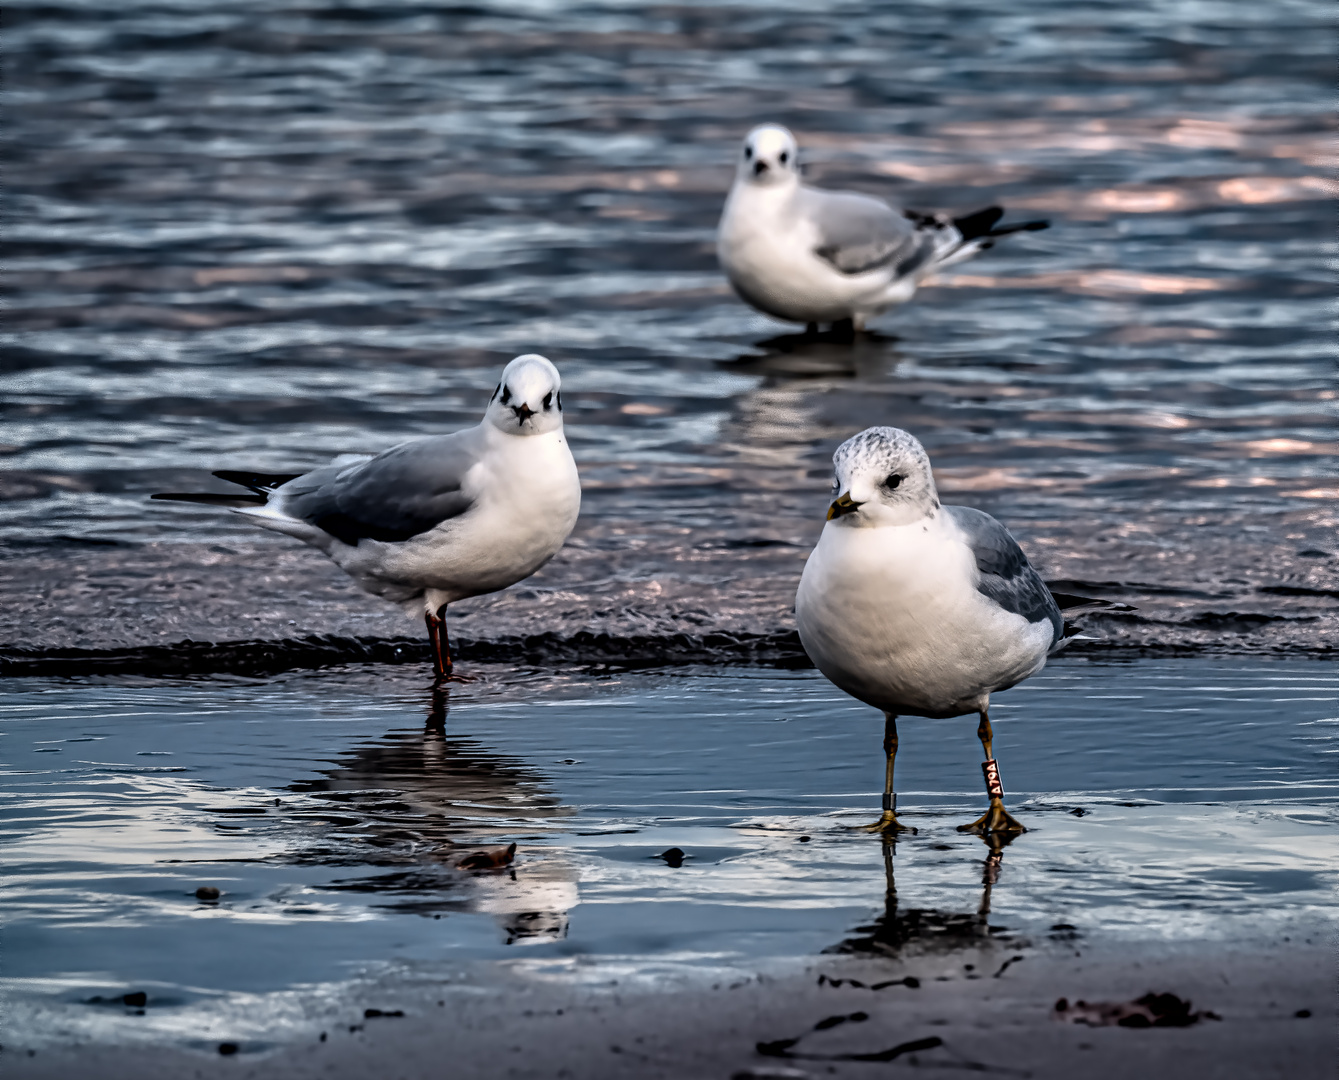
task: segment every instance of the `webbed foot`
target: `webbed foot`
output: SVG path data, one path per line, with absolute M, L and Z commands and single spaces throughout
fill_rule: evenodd
M 915 834 L 918 830 L 914 827 L 908 826 L 901 823 L 895 813 L 886 810 L 878 821 L 870 824 L 857 826 L 848 826 L 854 830 L 887 835 L 901 833 Z
M 980 834 L 993 833 L 1022 833 L 1028 830 L 1006 811 L 1002 799 L 992 798 L 987 812 L 975 821 L 958 827 L 958 832 L 972 832 Z

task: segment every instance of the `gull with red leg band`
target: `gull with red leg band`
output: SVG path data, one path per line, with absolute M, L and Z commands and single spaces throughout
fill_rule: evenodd
M 958 831 L 964 832 L 968 831 L 985 834 L 1026 832 L 1025 827 L 1005 811 L 1003 799 L 1004 794 L 998 764 L 992 753 L 993 735 L 987 708 L 981 708 L 978 735 L 987 759 L 981 764 L 990 803 L 987 812 L 974 822 L 958 827 Z

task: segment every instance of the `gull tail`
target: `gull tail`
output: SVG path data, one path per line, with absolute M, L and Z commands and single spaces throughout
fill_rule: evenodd
M 278 474 L 244 471 L 220 470 L 213 473 L 216 477 L 248 489 L 251 494 L 199 493 L 156 493 L 150 497 L 155 500 L 177 501 L 236 508 L 262 506 L 266 504 L 270 493 L 279 487 L 304 474 Z
M 905 216 L 915 223 L 918 232 L 929 233 L 933 239 L 933 251 L 926 270 L 932 272 L 942 270 L 967 260 L 993 246 L 996 239 L 1016 232 L 1039 231 L 1049 228 L 1049 221 L 1037 220 L 1004 225 L 998 225 L 1005 212 L 1002 207 L 993 206 L 954 219 L 945 214 L 927 214 L 909 210 L 904 211 Z

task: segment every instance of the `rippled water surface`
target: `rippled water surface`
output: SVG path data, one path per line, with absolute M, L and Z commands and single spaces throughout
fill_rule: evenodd
M 904 425 L 927 443 L 944 494 L 1003 516 L 1049 576 L 1137 599 L 1141 613 L 1106 629 L 1137 644 L 1325 647 L 1335 632 L 1335 380 L 1324 261 L 1333 231 L 1326 158 L 1333 67 L 1329 11 L 1317 2 L 980 5 L 974 2 L 804 5 L 424 4 L 17 2 L 7 7 L 9 317 L 0 387 L 0 531 L 7 642 L 72 645 L 387 629 L 376 602 L 337 592 L 336 575 L 223 514 L 146 504 L 149 491 L 198 485 L 217 467 L 293 468 L 474 422 L 505 359 L 535 349 L 558 362 L 587 500 L 574 543 L 537 581 L 541 629 L 673 632 L 715 621 L 751 631 L 785 628 L 799 561 L 818 530 L 831 449 L 868 423 Z M 1015 214 L 1052 219 L 1050 232 L 1016 236 L 929 288 L 855 344 L 798 339 L 733 298 L 714 263 L 713 235 L 739 137 L 764 119 L 792 125 L 810 178 L 930 209 L 971 210 L 999 200 Z M 292 566 L 301 581 L 276 591 L 291 608 L 235 609 L 231 569 L 263 566 L 271 582 Z
M 1062 660 L 998 700 L 996 748 L 1012 808 L 1030 831 L 997 853 L 954 827 L 980 812 L 979 757 L 972 721 L 903 721 L 898 766 L 901 812 L 919 831 L 885 851 L 877 837 L 848 827 L 874 817 L 882 778 L 881 718 L 810 673 L 749 670 L 558 678 L 497 667 L 441 700 L 404 672 L 368 668 L 255 682 L 9 681 L 0 688 L 8 1045 L 80 1038 L 269 1039 L 319 1024 L 369 976 L 410 969 L 448 979 L 469 961 L 511 961 L 536 974 L 593 980 L 739 971 L 829 951 L 898 953 L 993 938 L 1026 947 L 1064 934 L 1095 944 L 1259 942 L 1322 930 L 1335 917 L 1337 675 L 1321 662 L 1162 660 L 1121 663 Z M 462 871 L 465 855 L 517 842 L 511 871 Z M 148 994 L 145 1016 L 120 1003 L 132 991 Z M 195 899 L 202 884 L 222 890 L 216 904 Z M 681 866 L 657 856 L 679 847 Z

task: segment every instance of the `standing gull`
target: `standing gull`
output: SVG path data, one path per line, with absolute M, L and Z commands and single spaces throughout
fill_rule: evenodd
M 993 757 L 988 697 L 1038 672 L 1064 641 L 1064 625 L 1057 603 L 1009 532 L 991 516 L 969 507 L 940 505 L 926 452 L 914 436 L 894 427 L 872 427 L 844 442 L 834 454 L 833 497 L 819 542 L 806 563 L 796 598 L 797 625 L 803 646 L 820 671 L 840 688 L 885 713 L 886 775 L 882 818 L 874 828 L 899 832 L 893 781 L 899 713 L 943 719 L 977 712 L 989 810 L 960 831 L 1003 833 L 1026 831 L 1005 809 L 998 766 Z
M 795 138 L 786 128 L 768 123 L 753 129 L 745 139 L 718 230 L 718 257 L 737 294 L 757 310 L 782 320 L 809 324 L 850 322 L 854 330 L 862 330 L 868 319 L 911 299 L 924 278 L 990 248 L 996 238 L 1013 232 L 1043 230 L 1049 223 L 1039 220 L 996 228 L 1004 210 L 996 206 L 954 219 L 944 214 L 927 215 L 899 210 L 876 198 L 853 192 L 829 191 L 804 185 L 800 179 Z
M 437 676 L 448 677 L 453 669 L 445 620 L 449 603 L 503 589 L 533 574 L 556 554 L 575 525 L 582 497 L 577 470 L 564 434 L 559 372 L 547 358 L 530 353 L 513 359 L 506 367 L 480 424 L 454 433 L 408 441 L 374 456 L 346 455 L 310 472 L 289 475 L 219 470 L 214 475 L 248 489 L 250 494 L 165 493 L 152 498 L 230 506 L 263 527 L 291 535 L 325 552 L 365 591 L 403 605 L 411 614 L 424 613 Z

